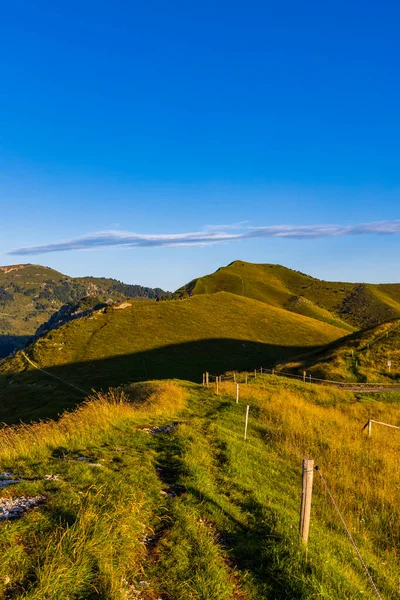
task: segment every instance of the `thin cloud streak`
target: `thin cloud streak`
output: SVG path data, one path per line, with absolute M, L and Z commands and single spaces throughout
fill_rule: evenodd
M 174 247 L 205 246 L 243 240 L 267 238 L 311 239 L 350 236 L 355 235 L 400 235 L 400 220 L 393 220 L 344 226 L 334 225 L 307 225 L 303 226 L 289 225 L 279 225 L 259 227 L 244 226 L 240 224 L 220 226 L 207 226 L 203 231 L 174 234 L 139 234 L 114 230 L 100 232 L 73 239 L 41 245 L 22 247 L 8 252 L 9 255 L 32 255 L 75 250 L 85 250 L 108 247 L 123 247 L 128 248 L 145 247 L 149 248 L 160 247 Z

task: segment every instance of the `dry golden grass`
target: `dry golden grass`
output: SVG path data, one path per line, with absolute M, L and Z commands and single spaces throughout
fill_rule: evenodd
M 107 394 L 95 393 L 74 411 L 64 413 L 59 421 L 42 421 L 35 424 L 6 427 L 0 430 L 0 463 L 7 464 L 16 458 L 23 459 L 43 456 L 48 454 L 49 449 L 67 445 L 78 448 L 89 444 L 97 439 L 110 429 L 120 422 L 129 421 L 139 422 L 141 417 L 162 414 L 166 416 L 174 414 L 184 407 L 188 395 L 184 388 L 170 381 L 150 382 L 134 385 L 124 390 L 110 390 Z
M 397 554 L 400 546 L 400 508 L 399 501 L 400 479 L 400 462 L 398 458 L 400 446 L 400 431 L 374 424 L 370 440 L 362 429 L 369 418 L 400 426 L 400 408 L 399 404 L 375 401 L 357 402 L 353 394 L 333 388 L 314 386 L 298 383 L 288 383 L 284 390 L 281 378 L 269 377 L 258 377 L 255 383 L 240 385 L 240 401 L 260 409 L 259 422 L 275 431 L 283 438 L 282 449 L 287 453 L 293 453 L 296 448 L 300 454 L 314 459 L 344 511 L 353 532 L 357 532 L 378 542 L 386 552 Z M 222 383 L 219 391 L 233 396 L 237 393 L 233 383 Z M 327 502 L 326 516 L 332 511 Z

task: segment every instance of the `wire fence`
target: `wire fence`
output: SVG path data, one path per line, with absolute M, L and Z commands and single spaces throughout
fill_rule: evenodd
M 317 472 L 334 510 L 340 521 L 346 535 L 355 551 L 363 571 L 376 597 L 382 600 L 383 599 L 354 539 L 339 507 L 338 503 L 333 494 L 326 480 L 321 471 L 320 467 L 316 465 L 313 471 Z M 273 436 L 292 451 L 298 458 L 304 461 L 306 457 L 302 451 L 295 445 L 287 440 L 282 433 L 279 433 L 267 426 L 263 422 L 263 428 L 267 430 L 269 434 Z M 235 384 L 237 388 L 239 384 L 244 382 L 239 380 L 239 374 L 237 373 L 227 374 L 220 376 L 207 373 L 208 377 L 204 377 L 203 380 L 208 382 L 213 381 L 217 383 L 230 382 Z M 258 372 L 261 374 L 268 373 L 273 373 L 275 369 L 268 369 L 261 367 L 250 373 L 256 376 Z M 291 377 L 300 378 L 297 375 L 289 374 Z M 249 376 L 249 372 L 244 375 Z M 243 372 L 240 375 L 243 376 Z
M 372 382 L 350 382 L 333 380 L 318 378 L 304 372 L 302 375 L 278 370 L 272 367 L 260 367 L 250 371 L 239 372 L 234 372 L 220 376 L 208 373 L 209 381 L 216 381 L 218 378 L 218 382 L 231 381 L 239 383 L 243 383 L 245 378 L 249 379 L 252 377 L 256 378 L 258 374 L 270 374 L 287 378 L 296 379 L 305 383 L 311 383 L 339 387 L 339 388 L 360 390 L 379 389 L 385 390 L 400 391 L 400 383 Z

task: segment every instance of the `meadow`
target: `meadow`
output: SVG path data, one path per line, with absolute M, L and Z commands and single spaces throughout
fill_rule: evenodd
M 299 539 L 298 530 L 301 489 L 301 464 L 303 455 L 314 458 L 339 507 L 381 595 L 386 600 L 397 598 L 400 585 L 399 553 L 400 545 L 399 506 L 400 472 L 397 457 L 400 440 L 398 432 L 375 428 L 370 439 L 361 430 L 368 417 L 400 425 L 400 411 L 396 393 L 390 399 L 357 395 L 333 388 L 313 386 L 265 374 L 240 385 L 239 404 L 235 402 L 236 387 L 230 382 L 221 383 L 218 390 L 183 381 L 137 383 L 94 396 L 58 420 L 3 428 L 0 432 L 0 472 L 12 472 L 21 482 L 2 489 L 1 497 L 44 496 L 45 502 L 18 520 L 0 522 L 0 589 L 3 598 L 186 599 L 352 599 L 371 598 L 375 596 L 317 472 L 315 476 L 310 536 L 307 552 Z M 243 439 L 245 405 L 250 405 L 248 439 Z
M 305 351 L 320 347 L 344 335 L 344 330 L 258 301 L 224 292 L 175 301 L 123 303 L 124 308 L 110 307 L 70 322 L 40 338 L 27 349 L 0 362 L 0 420 L 9 423 L 47 417 L 52 417 L 82 401 L 83 397 L 93 389 L 100 390 L 134 381 L 170 378 L 201 381 L 202 372 L 207 369 L 224 371 L 232 368 L 249 369 L 266 361 L 287 360 Z M 53 378 L 38 370 L 26 359 L 25 354 L 34 364 L 50 373 Z M 83 392 L 64 384 L 58 378 L 71 383 Z

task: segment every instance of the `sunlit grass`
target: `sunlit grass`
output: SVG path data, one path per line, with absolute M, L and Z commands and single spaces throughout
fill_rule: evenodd
M 400 528 L 399 508 L 400 470 L 397 459 L 400 437 L 377 426 L 370 440 L 361 430 L 368 418 L 400 424 L 400 406 L 394 401 L 359 400 L 350 392 L 286 381 L 279 377 L 258 376 L 246 385 L 241 381 L 239 404 L 235 402 L 236 387 L 231 383 L 220 384 L 219 393 L 191 383 L 171 381 L 137 384 L 91 397 L 85 404 L 58 420 L 4 429 L 0 432 L 0 471 L 11 470 L 24 481 L 1 490 L 1 496 L 44 494 L 47 502 L 17 521 L 0 523 L 0 597 L 7 598 L 149 599 L 298 600 L 321 598 L 328 600 L 372 598 L 371 588 L 337 516 L 315 473 L 311 529 L 307 556 L 299 539 L 298 528 L 301 488 L 301 456 L 315 458 L 385 600 L 395 600 L 400 585 L 399 568 Z M 142 429 L 173 423 L 178 424 L 172 432 L 152 435 Z M 250 404 L 248 439 L 243 441 L 245 405 Z M 47 474 L 58 474 L 56 480 L 43 480 Z

